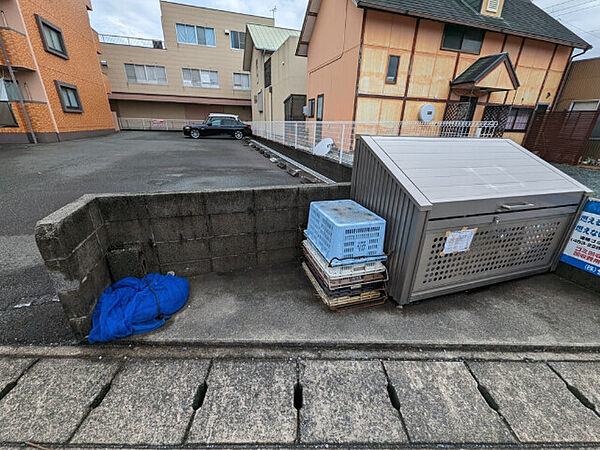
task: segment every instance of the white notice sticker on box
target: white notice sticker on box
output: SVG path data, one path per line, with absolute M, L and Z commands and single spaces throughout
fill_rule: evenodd
M 473 229 L 464 229 L 460 231 L 451 232 L 447 232 L 445 236 L 447 237 L 442 254 L 450 254 L 462 252 L 469 250 L 476 232 L 477 232 L 477 228 Z

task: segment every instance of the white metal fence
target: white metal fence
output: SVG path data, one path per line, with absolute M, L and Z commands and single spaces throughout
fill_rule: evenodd
M 254 135 L 312 154 L 317 143 L 326 138 L 332 138 L 333 146 L 325 157 L 352 166 L 355 139 L 359 134 L 374 135 L 401 136 L 436 137 L 462 137 L 485 138 L 496 137 L 497 121 L 448 121 L 424 123 L 420 122 L 345 122 L 290 121 L 286 122 L 250 122 Z M 199 121 L 179 119 L 125 118 L 119 117 L 119 125 L 122 130 L 146 130 L 181 131 L 185 125 Z
M 163 119 L 141 118 L 127 118 L 119 117 L 118 119 L 120 130 L 154 130 L 161 131 L 159 130 L 168 131 L 177 130 L 182 131 L 183 127 L 188 124 L 202 121 L 192 121 L 184 119 Z
M 373 135 L 431 137 L 462 137 L 485 138 L 496 137 L 497 121 L 449 121 L 424 123 L 420 122 L 331 122 L 303 121 L 289 122 L 251 122 L 253 134 L 266 139 L 307 152 L 312 153 L 315 147 L 322 139 L 331 138 L 334 144 L 326 157 L 341 163 L 352 165 L 355 138 L 360 134 Z

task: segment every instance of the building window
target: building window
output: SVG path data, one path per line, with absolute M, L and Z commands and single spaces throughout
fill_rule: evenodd
M 237 49 L 244 50 L 245 48 L 246 33 L 245 32 L 235 31 L 230 31 L 231 47 L 233 49 Z
M 480 53 L 481 48 L 484 36 L 484 30 L 451 24 L 446 24 L 442 42 L 442 49 L 478 54 Z
M 268 88 L 271 84 L 271 59 L 268 59 L 264 64 L 264 86 Z
M 183 85 L 187 87 L 217 88 L 219 88 L 219 79 L 217 71 L 203 70 L 187 68 L 183 68 L 182 71 L 183 81 Z
M 55 81 L 55 83 L 61 103 L 64 112 L 73 113 L 82 113 L 83 109 L 77 86 L 58 81 Z
M 0 128 L 9 127 L 17 127 L 19 126 L 17 122 L 10 103 L 5 101 L 0 101 Z
M 395 55 L 390 55 L 388 61 L 388 65 L 386 79 L 386 84 L 396 84 L 399 65 L 400 57 Z
M 308 105 L 307 117 L 311 118 L 314 117 L 315 109 L 315 99 L 309 99 L 308 102 L 307 107 Z
M 586 100 L 584 101 L 573 101 L 570 107 L 570 111 L 594 111 L 600 109 L 600 100 Z
M 214 47 L 216 46 L 215 36 L 215 32 L 214 28 L 210 28 L 192 25 L 182 24 L 177 23 L 176 25 L 177 39 L 178 43 L 190 44 Z
M 505 131 L 526 131 L 530 119 L 534 108 L 526 107 L 512 107 L 509 113 L 507 120 L 506 127 Z
M 316 120 L 319 121 L 323 121 L 323 117 L 324 95 L 323 94 L 319 95 L 318 95 L 317 99 L 316 110 Z
M 65 59 L 69 59 L 69 58 L 64 39 L 63 34 L 60 28 L 52 24 L 40 16 L 35 14 L 43 45 L 45 50 L 50 53 Z
M 141 65 L 135 64 L 124 64 L 125 68 L 127 83 L 148 84 L 167 85 L 167 81 L 166 70 L 164 66 Z
M 239 73 L 233 73 L 233 86 L 235 90 L 250 90 L 250 76 L 249 74 Z

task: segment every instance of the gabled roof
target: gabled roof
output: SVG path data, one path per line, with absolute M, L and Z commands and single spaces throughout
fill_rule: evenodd
M 515 70 L 508 53 L 501 53 L 482 57 L 477 60 L 449 84 L 454 87 L 468 87 L 479 88 L 478 83 L 485 79 L 487 75 L 502 64 L 506 69 L 506 73 L 510 80 L 513 89 L 517 89 L 520 85 Z M 481 86 L 487 90 L 506 90 L 506 86 Z
M 247 39 L 244 54 L 244 70 L 250 71 L 251 57 L 253 48 L 260 50 L 271 52 L 275 52 L 289 37 L 300 37 L 300 30 L 284 28 L 259 24 L 247 24 L 246 29 Z
M 503 33 L 532 38 L 584 49 L 591 48 L 591 45 L 535 5 L 531 0 L 505 0 L 501 18 L 481 14 L 474 6 L 476 2 L 469 0 L 353 0 L 358 7 L 375 9 L 446 22 L 460 24 Z M 306 56 L 307 44 L 310 40 L 315 19 L 322 0 L 310 0 L 297 52 L 298 56 Z

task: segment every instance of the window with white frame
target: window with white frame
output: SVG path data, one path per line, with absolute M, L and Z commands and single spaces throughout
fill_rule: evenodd
M 233 73 L 233 86 L 235 90 L 250 90 L 250 76 L 249 74 L 241 73 Z
M 217 88 L 219 88 L 219 77 L 217 71 L 204 70 L 187 68 L 183 68 L 182 71 L 183 81 L 183 85 L 187 87 Z
M 237 49 L 244 50 L 245 48 L 246 33 L 245 32 L 235 31 L 230 31 L 231 47 L 233 49 Z
M 594 111 L 600 109 L 600 100 L 585 100 L 583 101 L 572 101 L 570 109 L 572 111 Z
M 176 26 L 177 40 L 179 43 L 216 47 L 215 32 L 214 28 L 211 28 L 193 25 L 183 24 L 177 23 Z
M 129 83 L 146 84 L 167 85 L 167 81 L 166 70 L 164 66 L 143 65 L 135 64 L 125 64 L 125 69 L 127 81 Z

